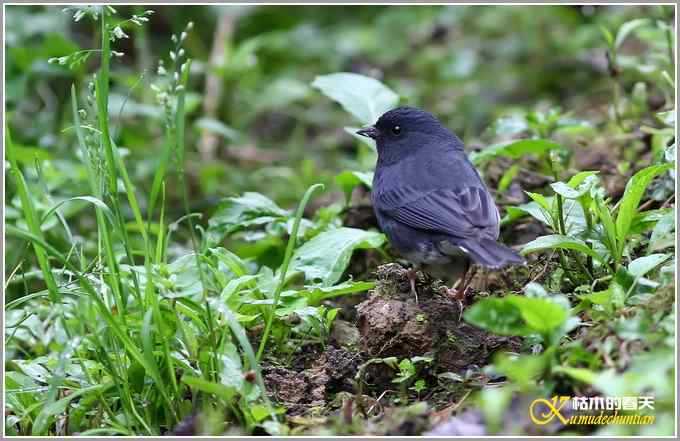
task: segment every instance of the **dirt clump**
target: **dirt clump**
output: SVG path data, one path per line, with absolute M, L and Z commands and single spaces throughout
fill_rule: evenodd
M 517 349 L 517 342 L 510 338 L 497 336 L 461 321 L 461 303 L 441 293 L 441 282 L 432 280 L 422 272 L 417 273 L 416 287 L 418 295 L 418 303 L 411 292 L 406 269 L 395 263 L 380 266 L 377 271 L 377 284 L 367 300 L 357 306 L 358 319 L 357 324 L 361 336 L 360 347 L 370 357 L 396 357 L 400 359 L 426 355 L 433 357 L 435 366 L 438 371 L 462 372 L 468 367 L 484 365 L 495 351 L 502 348 Z
M 332 394 L 342 391 L 351 390 L 353 379 L 360 361 L 357 356 L 342 348 L 328 347 L 323 351 L 319 351 L 318 356 L 311 362 L 305 363 L 308 359 L 293 363 L 288 367 L 269 365 L 264 366 L 263 370 L 265 386 L 277 402 L 286 406 L 290 415 L 297 415 L 304 414 L 309 408 L 326 406 Z

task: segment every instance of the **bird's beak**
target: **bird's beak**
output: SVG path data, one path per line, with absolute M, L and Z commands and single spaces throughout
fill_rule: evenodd
M 366 137 L 374 139 L 376 139 L 379 134 L 379 132 L 377 128 L 373 126 L 370 126 L 362 128 L 355 133 L 357 134 Z

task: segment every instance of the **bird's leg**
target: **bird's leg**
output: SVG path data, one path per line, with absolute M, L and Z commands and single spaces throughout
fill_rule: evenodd
M 415 268 L 411 268 L 407 270 L 406 274 L 409 281 L 411 290 L 411 294 L 414 295 L 417 304 L 419 303 L 416 289 L 417 271 Z
M 472 265 L 467 260 L 462 277 L 454 284 L 452 288 L 443 287 L 444 294 L 457 301 L 459 305 L 459 309 L 460 313 L 459 318 L 459 322 L 461 317 L 464 306 L 463 303 L 468 293 L 469 287 L 469 283 L 471 282 L 472 278 L 476 272 L 476 268 L 471 272 Z
M 461 300 L 467 297 L 470 287 L 470 283 L 477 272 L 477 267 L 473 265 L 468 264 L 463 276 L 463 280 L 462 285 L 458 290 L 458 296 L 461 297 Z

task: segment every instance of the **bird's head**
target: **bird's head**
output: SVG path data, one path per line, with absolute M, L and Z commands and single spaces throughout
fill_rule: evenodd
M 435 116 L 423 110 L 412 107 L 399 107 L 384 113 L 373 126 L 369 126 L 358 130 L 357 134 L 375 139 L 380 161 L 389 162 L 397 161 L 411 154 L 417 149 L 435 142 L 446 144 L 460 142 L 449 130 L 445 128 Z

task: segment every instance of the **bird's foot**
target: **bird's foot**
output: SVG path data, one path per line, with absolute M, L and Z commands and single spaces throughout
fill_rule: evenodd
M 415 269 L 411 268 L 407 270 L 406 274 L 409 281 L 411 290 L 411 294 L 414 295 L 417 305 L 419 302 L 416 288 L 417 272 Z
M 459 316 L 458 321 L 460 322 L 464 308 L 464 301 L 469 293 L 471 288 L 468 286 L 461 288 L 454 287 L 450 288 L 443 286 L 440 291 L 443 295 L 450 298 L 458 303 L 459 309 Z

